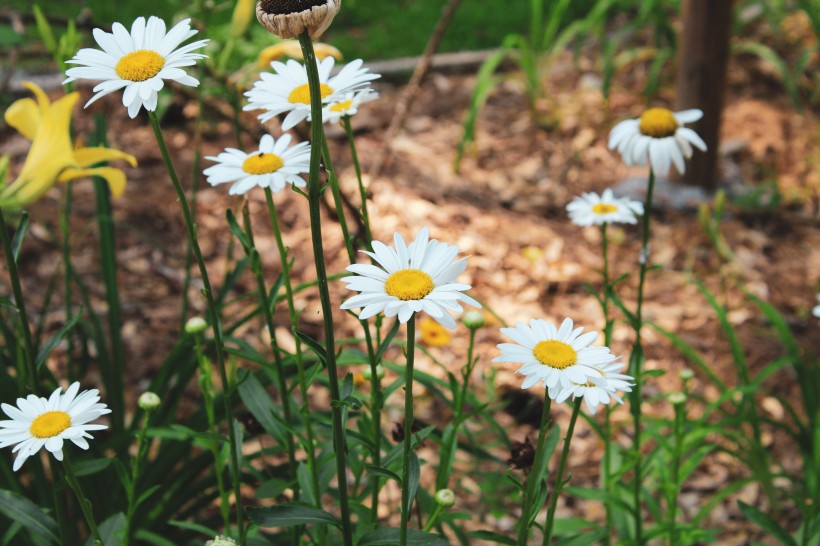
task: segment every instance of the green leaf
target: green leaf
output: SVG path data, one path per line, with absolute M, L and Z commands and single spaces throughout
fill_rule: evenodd
M 263 427 L 268 434 L 270 434 L 279 441 L 281 445 L 285 445 L 285 430 L 277 420 L 273 417 L 273 413 L 279 411 L 269 395 L 255 375 L 245 371 L 243 372 L 248 375 L 247 379 L 242 381 L 238 389 L 240 397 L 247 408 L 251 413 Z
M 101 524 L 98 527 L 104 545 L 117 545 L 121 543 L 123 533 L 125 529 L 126 517 L 121 511 L 109 517 Z M 85 543 L 86 546 L 96 546 L 93 537 L 88 537 Z
M 87 460 L 84 460 L 74 464 L 74 469 L 76 476 L 86 476 L 95 474 L 104 470 L 111 464 L 112 460 L 113 459 L 105 457 L 103 458 L 99 458 Z
M 11 245 L 15 263 L 18 263 L 21 246 L 30 224 L 29 216 L 27 212 L 23 211 L 21 215 L 20 221 L 13 237 Z
M 577 496 L 583 499 L 593 500 L 597 500 L 605 504 L 617 507 L 631 514 L 634 514 L 632 507 L 616 495 L 602 490 L 584 488 L 571 486 L 564 489 L 567 494 Z
M 418 457 L 414 451 L 410 455 L 409 473 L 408 476 L 409 484 L 402 484 L 407 486 L 409 490 L 408 495 L 408 505 L 404 508 L 410 513 L 419 486 L 420 476 L 420 463 Z
M 57 523 L 38 506 L 23 496 L 8 490 L 0 490 L 0 511 L 10 520 L 18 523 L 34 534 L 47 540 L 53 544 L 59 544 Z
M 755 524 L 765 531 L 767 534 L 776 539 L 782 544 L 786 546 L 797 546 L 796 541 L 790 536 L 788 532 L 784 529 L 770 516 L 762 512 L 756 508 L 743 502 L 738 499 L 738 506 L 743 516 L 749 521 Z
M 37 29 L 41 39 L 49 52 L 53 55 L 57 49 L 57 43 L 50 25 L 47 19 L 44 15 L 39 5 L 35 4 L 32 8 L 35 19 Z
M 358 411 L 363 406 L 360 400 L 354 396 L 348 396 L 341 400 L 335 400 L 331 401 L 331 406 L 335 408 L 347 407 L 354 411 Z
M 278 497 L 289 487 L 292 485 L 291 482 L 277 478 L 273 478 L 260 484 L 260 485 L 256 491 L 256 497 L 262 499 L 274 499 Z
M 172 520 L 167 523 L 176 527 L 193 531 L 204 535 L 210 538 L 215 536 L 219 533 L 203 525 L 192 522 L 184 521 Z
M 307 345 L 317 356 L 322 363 L 323 367 L 327 367 L 327 353 L 323 345 L 307 334 L 300 331 L 294 327 L 293 331 L 294 335 Z
M 401 477 L 395 473 L 385 468 L 368 464 L 364 464 L 365 469 L 371 474 L 388 478 L 393 480 L 401 486 Z
M 53 350 L 77 324 L 82 312 L 78 312 L 64 325 L 62 329 L 50 337 L 43 345 L 37 355 L 36 360 L 36 366 L 38 370 L 44 365 L 46 359 Z
M 342 528 L 342 523 L 335 516 L 323 510 L 308 506 L 280 504 L 275 506 L 256 508 L 252 507 L 247 509 L 248 516 L 251 521 L 263 527 L 287 527 L 312 524 L 327 524 Z
M 469 537 L 481 540 L 513 546 L 517 544 L 516 540 L 510 537 L 497 533 L 484 530 L 479 531 L 475 531 L 468 533 Z
M 238 224 L 234 214 L 230 209 L 227 209 L 226 214 L 226 218 L 231 232 L 236 236 L 246 253 L 248 253 L 252 247 L 252 246 L 247 236 Z
M 366 534 L 358 541 L 357 546 L 394 546 L 400 543 L 400 529 L 383 527 L 375 531 Z M 406 544 L 416 546 L 448 546 L 449 542 L 436 534 L 428 533 L 413 529 L 407 529 L 407 540 Z
M 398 331 L 400 326 L 400 321 L 396 320 L 391 328 L 385 336 L 377 351 L 375 356 L 375 360 L 377 363 L 380 362 L 384 353 L 387 349 Z

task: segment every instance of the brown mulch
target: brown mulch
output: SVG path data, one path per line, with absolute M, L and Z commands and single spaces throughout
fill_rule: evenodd
M 601 309 L 584 286 L 600 287 L 600 231 L 570 224 L 563 207 L 582 191 L 599 191 L 645 172 L 628 168 L 605 147 L 608 130 L 615 121 L 641 112 L 641 97 L 633 88 L 615 87 L 607 105 L 592 77 L 566 59 L 554 67 L 545 104 L 558 125 L 549 131 L 533 126 L 520 87 L 508 80 L 490 97 L 478 124 L 476 141 L 463 161 L 460 175 L 452 171 L 454 152 L 475 78 L 432 74 L 426 82 L 403 131 L 391 144 L 394 158 L 378 180 L 365 179 L 370 188 L 374 238 L 388 240 L 396 230 L 411 240 L 421 226 L 429 226 L 432 237 L 456 244 L 471 259 L 462 280 L 473 285 L 473 293 L 509 323 L 540 317 L 560 322 L 566 315 L 588 329 L 601 329 Z M 787 318 L 799 340 L 819 355 L 818 321 L 810 315 L 820 283 L 820 154 L 816 145 L 820 127 L 816 108 L 797 113 L 785 95 L 768 85 L 747 85 L 758 76 L 738 67 L 731 75 L 722 139 L 731 145 L 727 159 L 750 189 L 774 179 L 785 200 L 774 210 L 748 210 L 730 205 L 721 229 L 736 259 L 730 264 L 718 259 L 693 210 L 660 209 L 653 217 L 652 259 L 664 269 L 650 273 L 645 316 L 689 341 L 730 385 L 737 383 L 727 342 L 714 315 L 691 280 L 699 279 L 730 308 L 729 319 L 740 333 L 753 373 L 783 353 L 758 311 L 743 297 L 743 288 L 775 305 Z M 129 379 L 137 395 L 167 355 L 179 332 L 186 236 L 176 201 L 146 119 L 129 120 L 115 96 L 89 108 L 107 113 L 110 145 L 138 156 L 140 167 L 128 170 L 128 191 L 112 204 L 117 225 L 119 275 Z M 32 209 L 32 230 L 20 256 L 26 290 L 36 310 L 42 303 L 42 288 L 52 276 L 62 274 L 56 225 L 64 189 L 56 188 Z M 105 312 L 104 291 L 100 283 L 94 197 L 89 183 L 75 183 L 72 222 L 72 259 L 99 312 Z M 240 201 L 227 195 L 226 186 L 200 190 L 196 204 L 200 241 L 213 281 L 218 285 L 230 265 L 226 207 L 239 211 Z M 647 368 L 668 371 L 645 386 L 646 413 L 669 416 L 672 409 L 661 395 L 680 389 L 678 374 L 688 363 L 662 336 L 646 328 Z M 291 248 L 298 280 L 310 280 L 313 270 L 306 202 L 288 190 L 276 196 L 286 244 Z M 503 337 L 494 326 L 478 332 L 476 353 L 482 357 L 472 379 L 476 393 L 518 391 L 514 365 L 490 363 Z M 358 151 L 365 169 L 378 150 L 400 89 L 383 83 L 380 100 L 365 107 L 355 119 Z M 730 456 L 714 455 L 692 477 L 681 496 L 684 518 L 724 485 L 746 473 Z M 750 485 L 717 507 L 705 526 L 722 529 L 720 544 L 747 544 L 751 537 L 770 544 L 744 521 L 736 507 L 737 499 L 766 507 L 760 489 Z M 515 526 L 518 508 L 511 506 L 507 517 L 483 514 L 473 465 L 459 459 L 458 507 L 475 514 L 475 527 L 507 532 Z M 618 291 L 628 306 L 634 307 L 639 228 L 630 226 L 612 229 L 611 266 L 614 275 L 633 273 Z M 184 185 L 191 185 L 193 103 L 176 107 L 164 124 Z M 587 426 L 580 422 L 569 463 L 575 485 L 597 486 L 601 443 Z M 261 191 L 248 195 L 257 244 L 269 279 L 280 269 Z M 344 194 L 357 203 L 356 181 L 343 133 L 332 129 L 329 135 Z M 204 155 L 214 155 L 233 143 L 231 124 L 205 111 Z M 325 244 L 330 273 L 343 271 L 348 259 L 331 214 L 326 214 Z M 455 374 L 465 359 L 467 332 L 460 326 L 450 345 L 429 351 Z M 495 417 L 514 442 L 535 436 L 534 425 L 522 417 L 499 411 Z M 298 295 L 305 330 L 315 334 L 321 330 L 318 296 L 310 291 Z M 599 502 L 561 500 L 558 514 L 603 519 Z M 773 457 L 781 461 L 796 458 L 796 448 L 769 431 L 764 439 Z M 21 166 L 26 149 L 20 137 L 6 129 L 0 152 L 11 153 L 14 166 Z M 793 375 L 786 369 L 766 382 L 771 391 L 787 397 L 797 393 Z M 46 312 L 46 331 L 57 331 L 65 317 L 59 289 Z M 443 425 L 439 408 L 419 390 L 418 419 Z M 633 333 L 620 321 L 614 330 L 613 352 L 628 355 Z M 765 416 L 782 420 L 784 410 L 775 397 L 762 393 L 759 398 Z M 630 418 L 625 406 L 612 415 L 621 428 L 618 439 L 628 445 Z M 289 326 L 284 308 L 276 315 L 282 346 L 288 347 Z M 252 321 L 236 334 L 262 344 L 260 325 Z M 400 417 L 401 400 L 389 399 L 385 428 Z M 710 398 L 716 393 L 700 375 L 693 382 L 694 390 Z M 444 370 L 420 356 L 420 369 L 443 378 Z M 87 134 L 91 116 L 75 115 L 77 133 Z M 65 358 L 64 348 L 55 352 L 48 364 L 58 370 Z M 343 318 L 342 333 L 357 336 L 356 322 Z M 233 305 L 224 320 L 240 315 L 251 303 Z M 430 445 L 419 454 L 433 465 L 438 454 Z M 568 422 L 567 406 L 553 410 L 559 424 Z M 333 282 L 333 302 L 338 305 L 345 290 Z M 249 294 L 255 287 L 247 275 L 238 291 Z M 494 455 L 505 460 L 510 454 L 495 440 Z M 203 301 L 191 290 L 195 312 L 203 313 Z M 244 126 L 258 132 L 253 116 L 243 115 Z M 468 425 L 480 434 L 482 423 Z

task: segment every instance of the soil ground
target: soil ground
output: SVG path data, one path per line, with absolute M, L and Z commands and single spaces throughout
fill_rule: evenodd
M 472 76 L 433 74 L 427 79 L 400 135 L 391 143 L 392 159 L 378 179 L 368 178 L 369 159 L 378 155 L 401 86 L 380 83 L 381 100 L 364 107 L 353 123 L 369 191 L 374 237 L 387 242 L 396 230 L 411 240 L 420 227 L 429 226 L 432 237 L 455 244 L 470 258 L 463 280 L 474 286 L 471 292 L 508 323 L 542 317 L 556 322 L 570 316 L 584 328 L 601 330 L 603 315 L 585 286 L 600 287 L 600 232 L 569 222 L 564 207 L 576 194 L 601 190 L 646 172 L 628 168 L 605 145 L 613 122 L 640 114 L 643 72 L 635 72 L 618 81 L 607 104 L 589 67 L 561 58 L 552 71 L 543 108 L 557 123 L 549 130 L 538 128 L 531 120 L 522 91 L 510 77 L 492 95 L 479 119 L 475 144 L 469 148 L 458 175 L 453 172 L 454 152 L 474 81 Z M 773 181 L 784 199 L 775 207 L 748 208 L 730 204 L 720 229 L 733 253 L 733 261 L 720 260 L 699 224 L 696 206 L 664 207 L 654 211 L 651 260 L 663 268 L 649 275 L 645 316 L 693 345 L 721 378 L 733 386 L 737 381 L 728 344 L 714 314 L 692 281 L 698 278 L 728 307 L 754 374 L 784 353 L 759 311 L 744 297 L 745 289 L 776 306 L 811 353 L 820 354 L 819 322 L 810 315 L 820 283 L 820 158 L 818 109 L 797 112 L 775 83 L 753 67 L 733 67 L 723 125 L 724 158 L 734 195 Z M 114 201 L 125 346 L 133 395 L 138 395 L 178 337 L 186 250 L 185 233 L 177 202 L 146 119 L 130 120 L 114 95 L 89 108 L 106 113 L 110 145 L 138 156 L 140 167 L 129 170 L 126 195 Z M 43 287 L 62 270 L 56 225 L 65 190 L 57 187 L 31 210 L 32 228 L 21 255 L 26 290 L 38 310 L 43 303 Z M 105 312 L 104 290 L 100 283 L 94 196 L 89 182 L 75 183 L 72 219 L 72 259 L 99 312 Z M 226 207 L 239 211 L 242 202 L 227 195 L 226 187 L 201 187 L 196 204 L 200 240 L 212 279 L 222 279 L 231 262 L 227 257 L 231 236 L 225 218 Z M 492 326 L 477 332 L 477 353 L 481 359 L 471 380 L 476 390 L 519 408 L 538 403 L 540 392 L 520 391 L 514 364 L 491 364 L 503 339 L 492 316 Z M 644 387 L 646 414 L 671 416 L 671 407 L 663 395 L 680 389 L 679 371 L 692 365 L 654 329 L 645 329 L 647 368 L 666 371 Z M 275 196 L 298 280 L 310 280 L 313 269 L 306 202 L 287 190 Z M 732 457 L 721 454 L 710 456 L 687 483 L 681 497 L 684 520 L 717 491 L 748 473 Z M 742 519 L 736 500 L 767 508 L 760 488 L 751 484 L 718 505 L 704 526 L 722 529 L 719 544 L 773 543 Z M 518 519 L 515 506 L 483 512 L 475 463 L 459 457 L 458 507 L 473 514 L 475 527 L 509 533 Z M 618 291 L 629 308 L 634 308 L 640 231 L 636 225 L 612 229 L 611 268 L 614 276 L 631 273 Z M 165 121 L 167 137 L 184 184 L 191 186 L 194 102 L 176 103 Z M 601 443 L 585 423 L 579 424 L 569 460 L 574 485 L 597 485 Z M 280 267 L 261 192 L 247 196 L 267 277 L 273 280 Z M 757 399 L 767 417 L 785 419 L 778 396 L 792 398 L 799 392 L 790 368 L 771 376 Z M 328 131 L 335 164 L 345 196 L 357 204 L 356 180 L 343 132 L 334 128 Z M 513 441 L 534 440 L 537 430 L 530 411 L 503 411 L 500 403 L 495 418 Z M 230 123 L 207 111 L 202 151 L 210 156 L 235 143 Z M 330 273 L 341 272 L 348 262 L 332 209 L 327 206 L 324 235 Z M 446 368 L 456 373 L 465 360 L 468 332 L 460 325 L 449 345 L 427 349 Z M 763 439 L 772 456 L 797 472 L 797 448 L 768 429 Z M 305 330 L 316 335 L 321 329 L 318 296 L 306 291 L 298 298 Z M 601 503 L 561 499 L 558 513 L 602 520 Z M 21 165 L 28 145 L 15 133 L 5 130 L 0 151 L 12 155 L 12 165 Z M 418 419 L 443 426 L 441 406 L 419 390 Z M 58 289 L 45 311 L 45 332 L 56 331 L 65 319 Z M 624 321 L 615 323 L 612 352 L 628 356 L 633 333 Z M 613 411 L 620 441 L 627 445 L 631 434 L 628 406 Z M 694 392 L 713 399 L 715 390 L 699 372 L 691 384 Z M 283 308 L 277 314 L 279 343 L 288 348 L 289 322 Z M 236 335 L 262 343 L 260 325 L 252 321 Z M 385 429 L 400 418 L 401 400 L 389 399 Z M 419 369 L 444 378 L 443 369 L 421 355 Z M 226 310 L 226 322 L 246 311 L 252 303 L 240 303 Z M 75 115 L 77 133 L 88 134 L 90 115 Z M 570 408 L 553 406 L 554 418 L 565 427 Z M 251 134 L 261 134 L 253 115 L 241 117 Z M 344 318 L 343 333 L 358 336 L 357 322 Z M 496 441 L 492 452 L 503 461 L 509 457 L 508 448 Z M 249 275 L 241 281 L 238 293 L 252 293 L 254 285 Z M 191 290 L 193 313 L 203 313 L 203 301 Z M 58 370 L 66 355 L 57 350 L 48 364 Z M 421 458 L 438 460 L 434 446 L 422 448 Z M 335 305 L 345 292 L 339 282 L 331 286 Z M 793 511 L 787 510 L 782 524 L 794 530 Z M 482 435 L 482 422 L 468 425 Z M 696 415 L 702 408 L 693 401 L 690 411 Z M 504 472 L 482 465 L 479 471 Z M 255 146 L 246 136 L 244 148 Z M 663 92 L 658 105 L 670 98 Z

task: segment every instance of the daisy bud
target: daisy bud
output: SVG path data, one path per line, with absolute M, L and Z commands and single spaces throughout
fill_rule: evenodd
M 210 540 L 205 543 L 205 546 L 236 546 L 236 542 L 232 539 L 228 537 L 223 535 L 218 535 L 214 540 Z
M 269 32 L 285 39 L 298 38 L 306 29 L 312 39 L 320 36 L 329 26 L 340 8 L 341 0 L 258 0 L 256 8 L 257 19 Z
M 207 329 L 208 325 L 206 321 L 201 317 L 193 317 L 187 321 L 185 325 L 185 332 L 192 335 L 202 333 Z
M 370 367 L 363 369 L 361 373 L 365 380 L 370 381 L 372 377 L 372 372 Z M 379 380 L 384 378 L 385 372 L 383 366 L 379 363 L 376 368 L 376 374 Z
M 668 398 L 670 403 L 676 406 L 686 403 L 687 397 L 685 393 L 679 392 L 671 393 Z
M 452 507 L 455 503 L 456 498 L 454 492 L 450 489 L 441 489 L 436 492 L 435 497 L 435 502 L 441 506 L 445 508 Z
M 470 310 L 465 313 L 462 318 L 462 322 L 465 326 L 471 330 L 475 330 L 480 328 L 484 326 L 485 322 L 485 318 L 483 313 L 479 311 L 474 310 Z
M 688 368 L 683 368 L 679 373 L 679 377 L 684 381 L 688 381 L 694 378 L 694 371 Z
M 146 411 L 151 411 L 155 409 L 160 405 L 161 401 L 160 397 L 156 394 L 150 391 L 146 391 L 139 397 L 138 402 L 138 406 L 142 409 Z

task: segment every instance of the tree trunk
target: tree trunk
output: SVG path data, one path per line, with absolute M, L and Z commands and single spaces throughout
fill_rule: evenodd
M 678 46 L 679 57 L 676 81 L 676 110 L 699 107 L 703 112 L 703 118 L 691 127 L 704 139 L 709 148 L 705 153 L 695 150 L 680 181 L 687 185 L 698 186 L 711 191 L 717 190 L 719 178 L 717 164 L 721 115 L 723 107 L 732 23 L 733 0 L 684 0 L 682 7 L 682 17 L 683 25 Z

